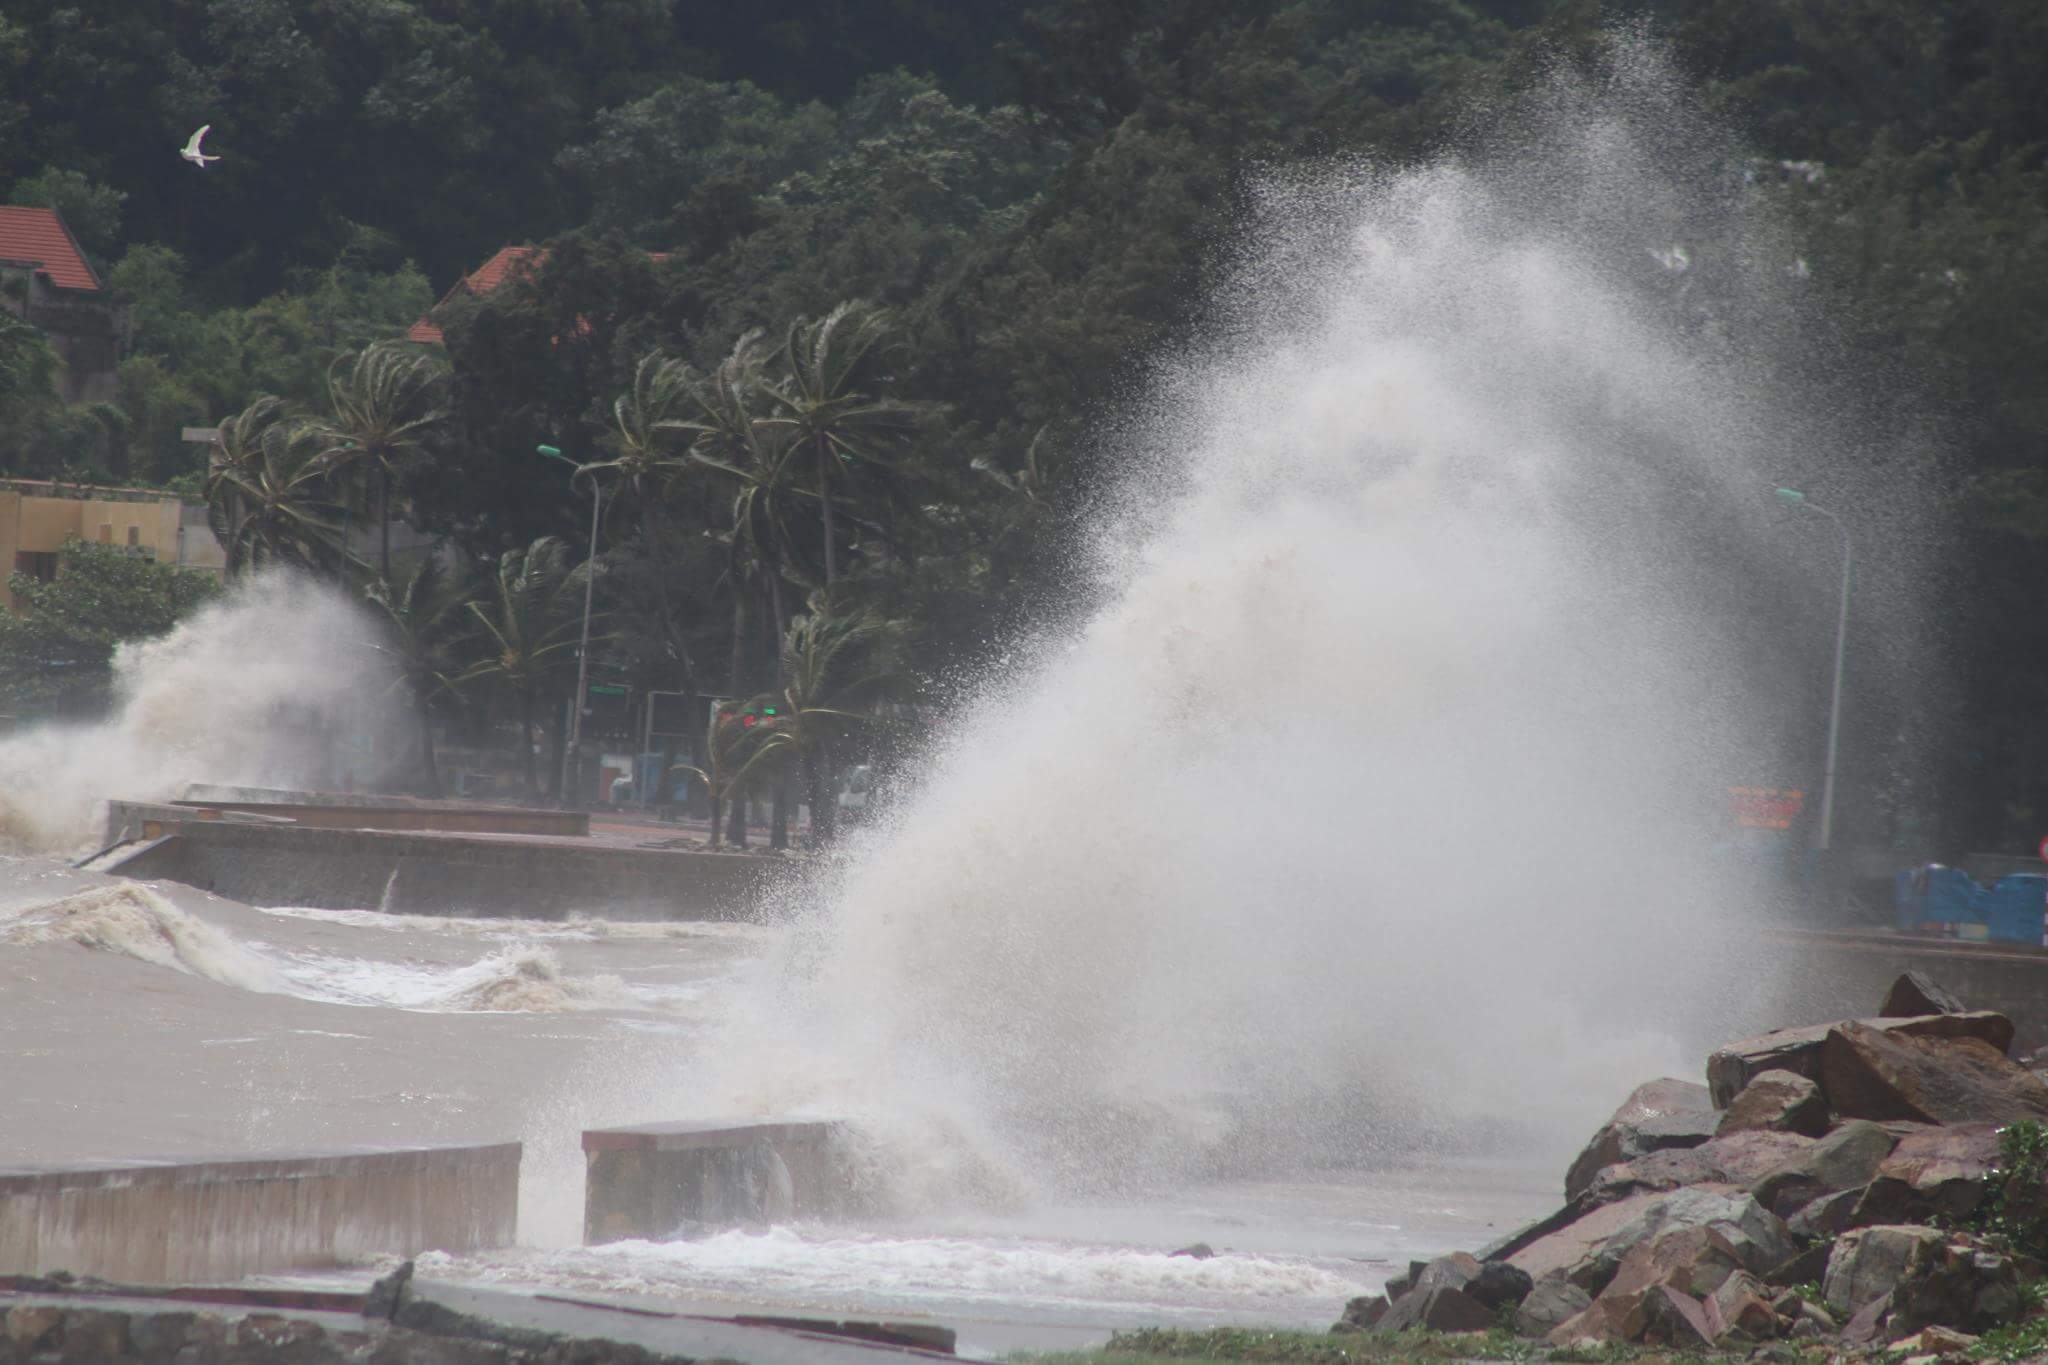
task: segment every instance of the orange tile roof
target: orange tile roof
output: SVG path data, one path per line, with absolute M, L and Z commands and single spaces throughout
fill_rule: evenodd
M 0 260 L 31 261 L 57 286 L 73 290 L 98 291 L 103 286 L 61 216 L 51 208 L 0 206 Z
M 459 280 L 434 308 L 439 309 L 455 298 L 460 291 L 481 296 L 490 293 L 518 273 L 537 269 L 545 263 L 548 254 L 545 248 L 529 245 L 504 246 L 475 271 Z M 407 338 L 412 341 L 427 344 L 440 344 L 444 341 L 442 329 L 433 321 L 431 310 L 408 329 Z M 650 259 L 659 263 L 668 259 L 668 253 L 652 253 Z

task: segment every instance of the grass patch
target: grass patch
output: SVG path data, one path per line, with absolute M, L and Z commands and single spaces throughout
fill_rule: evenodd
M 1560 1350 L 1498 1330 L 1481 1334 L 1441 1334 L 1425 1332 L 1331 1334 L 1234 1328 L 1204 1330 L 1148 1329 L 1117 1334 L 1102 1348 L 1090 1351 L 1010 1356 L 1015 1365 L 1230 1365 L 1240 1362 L 1269 1362 L 1278 1365 L 1346 1365 L 1402 1361 L 1549 1361 L 1596 1365 L 1630 1365 L 1638 1361 L 1738 1361 L 1751 1355 L 1749 1346 L 1708 1354 L 1682 1353 L 1666 1349 L 1618 1346 L 1595 1350 Z M 1777 1343 L 1785 1361 L 1824 1362 L 1832 1354 L 1827 1348 L 1801 1343 Z M 2039 1352 L 2048 1341 L 2022 1352 L 2015 1340 L 2013 1353 L 1997 1357 L 2015 1361 Z
M 1012 1357 L 1032 1365 L 1196 1365 L 1202 1362 L 1271 1362 L 1280 1365 L 1327 1365 L 1404 1360 L 1531 1360 L 1543 1357 L 1541 1345 L 1499 1330 L 1482 1334 L 1442 1334 L 1413 1331 L 1399 1334 L 1351 1333 L 1337 1334 L 1219 1327 L 1211 1330 L 1148 1329 L 1114 1334 L 1107 1345 L 1095 1351 Z

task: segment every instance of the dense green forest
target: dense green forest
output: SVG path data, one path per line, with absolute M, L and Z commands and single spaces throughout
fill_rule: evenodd
M 1251 182 L 1297 161 L 1362 154 L 1398 163 L 1432 155 L 1488 101 L 1625 22 L 1644 22 L 1763 164 L 1797 168 L 1758 184 L 1802 235 L 1813 284 L 1852 364 L 1913 376 L 1916 414 L 1949 434 L 1931 520 L 1954 525 L 1950 692 L 1930 770 L 1951 844 L 2030 847 L 2048 813 L 2048 623 L 2035 585 L 2048 580 L 2048 168 L 2048 11 L 2035 0 L 1645 0 L 1055 0 L 1020 6 L 923 0 L 797 0 L 751 8 L 691 0 L 142 0 L 115 10 L 22 0 L 0 13 L 0 199 L 58 207 L 136 321 L 115 402 L 63 408 L 32 330 L 0 323 L 0 472 L 202 488 L 204 456 L 177 431 L 251 413 L 234 533 L 248 555 L 319 560 L 324 511 L 271 536 L 247 509 L 282 497 L 299 467 L 364 476 L 308 502 L 400 517 L 459 546 L 501 601 L 543 537 L 582 550 L 589 500 L 535 445 L 607 465 L 620 494 L 605 537 L 606 661 L 644 685 L 744 692 L 787 681 L 790 626 L 830 578 L 837 617 L 893 623 L 860 645 L 895 672 L 941 679 L 1030 630 L 1078 594 L 1063 547 L 1115 457 L 1086 438 L 1159 352 L 1197 327 Z M 750 402 L 791 451 L 825 440 L 799 345 L 823 355 L 871 327 L 839 394 L 857 414 L 844 452 L 768 476 L 722 421 Z M 383 349 L 458 280 L 508 242 L 550 246 L 532 277 L 441 310 L 446 362 Z M 346 409 L 351 384 L 415 386 L 419 428 L 386 444 Z M 223 160 L 200 173 L 174 154 L 200 122 Z M 794 514 L 801 480 L 857 474 Z M 1887 773 L 1862 772 L 1863 811 L 1880 810 Z

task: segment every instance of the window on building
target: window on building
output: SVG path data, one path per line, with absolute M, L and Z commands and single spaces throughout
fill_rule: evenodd
M 106 544 L 111 542 L 111 535 L 112 527 L 110 523 L 100 523 L 97 528 L 96 538 L 99 543 Z
M 53 582 L 57 575 L 58 555 L 54 552 L 17 552 L 15 556 L 15 571 L 22 573 L 40 583 Z
M 139 526 L 130 524 L 126 530 L 126 545 L 131 548 L 139 547 Z

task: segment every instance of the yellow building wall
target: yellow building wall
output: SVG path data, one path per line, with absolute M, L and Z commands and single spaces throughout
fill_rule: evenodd
M 175 497 L 141 500 L 45 497 L 15 489 L 0 489 L 0 607 L 14 611 L 18 605 L 4 578 L 17 567 L 16 556 L 22 553 L 55 553 L 72 538 L 146 554 L 158 563 L 221 572 L 225 556 L 203 521 L 185 526 L 185 544 L 180 545 L 181 501 Z

